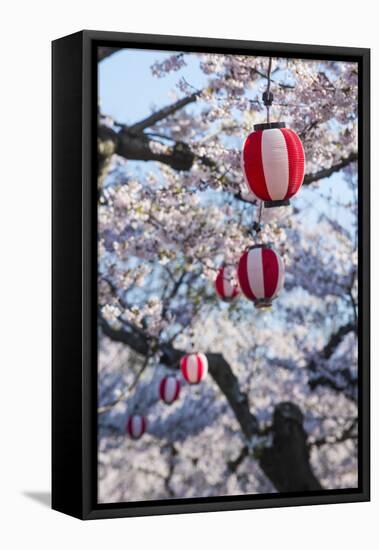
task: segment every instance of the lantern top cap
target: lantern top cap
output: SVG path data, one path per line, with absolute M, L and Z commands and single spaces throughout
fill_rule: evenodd
M 267 123 L 255 124 L 254 127 L 254 131 L 259 131 L 271 129 L 280 128 L 285 128 L 286 126 L 285 122 L 270 122 L 272 123 Z
M 271 243 L 263 243 L 265 244 L 259 243 L 261 244 L 254 244 L 250 246 L 249 245 L 248 251 L 253 249 L 264 248 L 272 248 L 273 246 L 273 244 Z

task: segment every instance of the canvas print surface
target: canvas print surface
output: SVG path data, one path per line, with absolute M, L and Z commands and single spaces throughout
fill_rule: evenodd
M 242 495 L 293 494 L 358 487 L 357 245 L 358 64 L 336 61 L 98 47 L 98 503 L 113 503 Z

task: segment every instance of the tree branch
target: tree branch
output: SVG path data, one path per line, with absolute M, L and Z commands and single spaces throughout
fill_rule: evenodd
M 308 383 L 311 389 L 321 386 L 325 386 L 330 388 L 336 392 L 342 392 L 351 399 L 355 399 L 355 389 L 358 381 L 352 377 L 349 367 L 333 371 L 330 371 L 326 368 L 321 371 L 316 358 L 312 358 L 308 365 L 308 370 L 313 374 Z M 329 340 L 323 349 L 318 355 L 321 361 L 326 361 L 331 358 L 337 348 L 343 340 L 346 335 L 353 331 L 356 332 L 357 326 L 355 322 L 350 322 L 340 326 L 338 330 L 330 336 Z M 338 375 L 346 381 L 346 385 L 342 386 L 337 382 L 336 377 Z
M 108 169 L 109 163 L 109 159 L 114 153 L 129 160 L 148 161 L 154 161 L 161 162 L 170 166 L 175 170 L 180 171 L 188 171 L 193 165 L 194 155 L 186 143 L 177 142 L 171 147 L 167 147 L 164 152 L 154 152 L 153 147 L 154 141 L 142 132 L 137 134 L 130 132 L 127 127 L 118 132 L 107 126 L 101 125 L 98 130 L 98 144 L 100 165 L 99 178 L 104 177 L 102 168 Z
M 119 47 L 107 47 L 101 46 L 103 47 L 98 47 L 98 61 L 100 62 L 123 48 Z
M 317 172 L 305 175 L 303 185 L 309 185 L 314 182 L 324 178 L 328 178 L 328 177 L 346 167 L 352 163 L 358 161 L 358 153 L 353 152 L 346 158 L 342 159 L 338 162 L 329 168 L 321 170 Z
M 228 462 L 227 465 L 229 470 L 234 473 L 249 454 L 249 449 L 247 446 L 243 446 L 239 454 L 236 459 L 233 460 Z
M 323 350 L 322 355 L 324 359 L 328 359 L 332 356 L 334 352 L 345 336 L 351 332 L 356 330 L 356 326 L 355 323 L 350 322 L 346 324 L 341 326 L 336 332 L 332 334 L 328 342 Z
M 127 128 L 130 133 L 137 133 L 141 132 L 147 128 L 151 127 L 158 122 L 166 118 L 191 103 L 195 102 L 201 92 L 197 92 L 190 95 L 179 100 L 174 103 L 163 108 L 153 113 L 149 116 Z
M 357 427 L 357 419 L 354 419 L 351 423 L 342 433 L 339 437 L 326 436 L 308 444 L 309 447 L 320 447 L 324 445 L 331 444 L 337 444 L 352 439 L 357 439 L 356 429 Z M 332 441 L 329 439 L 333 437 Z
M 138 332 L 132 330 L 128 331 L 124 329 L 116 329 L 110 326 L 108 322 L 101 316 L 99 318 L 99 322 L 103 332 L 107 337 L 114 341 L 120 342 L 124 344 L 132 349 L 136 352 L 144 356 L 148 355 L 150 349 L 146 339 L 141 336 Z

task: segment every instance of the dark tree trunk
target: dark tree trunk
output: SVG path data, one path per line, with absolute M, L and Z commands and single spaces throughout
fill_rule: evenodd
M 260 466 L 279 492 L 312 491 L 322 490 L 322 486 L 313 473 L 309 460 L 309 450 L 307 444 L 307 435 L 303 427 L 303 415 L 298 406 L 290 402 L 284 402 L 277 405 L 274 412 L 272 428 L 273 438 L 272 446 L 264 449 L 260 459 Z

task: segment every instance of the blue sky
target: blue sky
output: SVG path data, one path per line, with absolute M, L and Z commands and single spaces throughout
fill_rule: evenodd
M 160 108 L 172 102 L 171 93 L 176 87 L 179 72 L 174 72 L 162 78 L 153 77 L 151 71 L 152 64 L 158 60 L 162 61 L 175 53 L 151 50 L 123 49 L 99 64 L 99 94 L 102 112 L 113 117 L 117 122 L 130 124 L 143 118 L 151 113 L 151 107 Z M 187 66 L 180 70 L 180 76 L 184 76 L 194 87 L 201 88 L 206 81 L 205 75 L 201 72 L 197 56 L 186 56 Z M 181 97 L 181 92 L 177 90 Z

